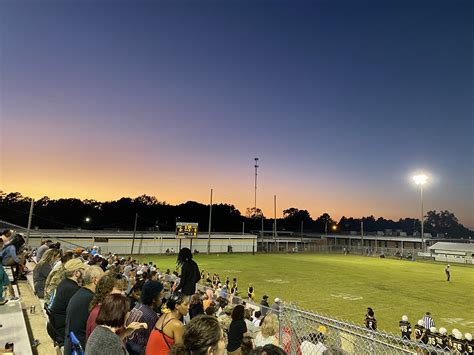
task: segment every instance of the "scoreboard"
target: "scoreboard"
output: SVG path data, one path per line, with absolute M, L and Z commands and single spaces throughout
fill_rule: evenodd
M 176 238 L 197 238 L 198 230 L 198 223 L 186 222 L 177 222 L 176 225 Z

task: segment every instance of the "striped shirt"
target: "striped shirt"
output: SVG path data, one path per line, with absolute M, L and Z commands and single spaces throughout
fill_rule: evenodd
M 430 315 L 425 315 L 423 318 L 423 320 L 425 324 L 425 328 L 429 330 L 430 328 L 435 326 L 435 322 L 434 321 L 431 317 Z

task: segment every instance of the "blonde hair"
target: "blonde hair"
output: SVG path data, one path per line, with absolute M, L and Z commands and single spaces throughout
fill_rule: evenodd
M 279 330 L 279 326 L 277 316 L 272 313 L 268 313 L 265 317 L 261 325 L 261 332 L 264 337 L 274 336 L 278 331 Z
M 41 258 L 39 263 L 43 264 L 46 263 L 51 265 L 55 260 L 56 259 L 61 256 L 61 251 L 57 249 L 48 249 L 43 255 Z

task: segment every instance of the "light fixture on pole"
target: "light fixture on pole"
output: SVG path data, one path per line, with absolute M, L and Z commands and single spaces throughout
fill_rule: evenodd
M 425 174 L 414 175 L 413 178 L 415 184 L 420 186 L 420 190 L 421 210 L 421 235 L 422 251 L 425 252 L 426 246 L 425 247 L 424 232 L 424 222 L 423 201 L 423 185 L 427 183 L 428 178 Z
M 255 166 L 254 164 L 255 172 L 255 184 L 254 188 L 255 192 L 254 197 L 254 213 L 256 213 L 257 203 L 257 171 L 259 166 L 258 163 L 259 158 L 257 157 L 254 158 L 255 162 Z

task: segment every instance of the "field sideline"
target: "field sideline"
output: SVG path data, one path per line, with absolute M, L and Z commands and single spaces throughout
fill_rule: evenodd
M 319 254 L 230 254 L 211 255 L 197 254 L 195 259 L 201 270 L 218 273 L 223 281 L 226 276 L 237 277 L 241 297 L 245 297 L 248 285 L 252 283 L 256 290 L 256 300 L 260 301 L 262 294 L 268 294 L 271 300 L 277 296 L 288 302 L 292 302 L 303 308 L 341 319 L 361 324 L 368 306 L 374 309 L 379 328 L 398 334 L 398 322 L 403 314 L 407 314 L 412 325 L 427 311 L 431 312 L 437 327 L 444 326 L 450 332 L 452 328 L 459 328 L 463 333 L 468 332 L 474 333 L 474 266 L 451 265 L 451 282 L 446 281 L 444 273 L 444 264 L 431 262 L 416 262 L 349 255 Z M 165 256 L 149 255 L 136 257 L 143 262 L 154 261 L 163 272 L 169 267 L 173 272 L 176 266 L 176 256 Z

